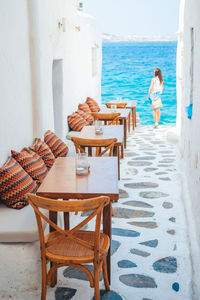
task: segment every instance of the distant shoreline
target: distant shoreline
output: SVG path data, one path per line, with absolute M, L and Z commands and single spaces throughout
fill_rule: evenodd
M 125 43 L 132 42 L 132 43 L 136 42 L 134 43 L 141 42 L 141 43 L 148 42 L 146 43 L 150 42 L 154 43 L 155 41 L 155 43 L 160 42 L 177 42 L 177 40 L 107 40 L 103 39 L 102 42 L 105 43 L 120 43 L 118 42 L 123 43 L 123 42 Z
M 107 34 L 103 34 L 102 37 L 103 42 L 177 42 L 177 38 L 176 37 L 164 36 L 166 37 L 158 36 L 151 36 L 153 37 L 144 36 L 138 37 L 140 36 L 118 36 Z

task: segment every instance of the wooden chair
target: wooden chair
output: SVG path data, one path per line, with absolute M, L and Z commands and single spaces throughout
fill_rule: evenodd
M 112 103 L 108 102 L 110 103 L 105 103 L 107 107 L 107 108 L 111 108 L 111 105 L 116 105 L 116 109 L 117 108 L 121 109 L 126 107 L 127 106 L 127 102 L 117 103 Z
M 105 234 L 100 232 L 101 219 L 103 208 L 108 205 L 110 200 L 109 197 L 103 196 L 84 200 L 66 201 L 62 201 L 44 198 L 32 194 L 28 194 L 28 201 L 33 208 L 36 216 L 40 241 L 42 268 L 42 285 L 41 300 L 46 300 L 46 287 L 51 284 L 54 279 L 54 272 L 57 268 L 67 266 L 77 267 L 86 273 L 89 278 L 90 284 L 95 290 L 95 300 L 100 300 L 99 283 L 99 279 L 102 268 L 105 287 L 108 292 L 110 290 L 107 273 L 107 267 L 106 258 L 110 243 L 109 237 Z M 42 213 L 40 209 L 44 209 L 55 212 L 63 212 L 68 213 L 78 211 L 92 211 L 90 215 L 83 221 L 70 230 L 64 230 L 61 228 Z M 80 229 L 95 217 L 96 217 L 95 230 L 91 231 L 82 230 Z M 55 230 L 45 236 L 42 224 L 43 220 L 46 222 Z M 86 263 L 93 263 L 94 269 L 94 277 L 92 273 L 82 264 Z M 47 273 L 47 264 L 52 261 L 52 265 Z
M 104 139 L 89 139 L 74 137 L 72 137 L 71 140 L 74 144 L 75 145 L 76 153 L 83 152 L 85 152 L 85 148 L 88 148 L 88 156 L 92 156 L 92 148 L 96 148 L 96 156 L 102 157 L 107 151 L 109 154 L 109 156 L 113 156 L 113 154 L 114 146 L 117 141 L 117 139 L 116 138 Z M 103 150 L 101 149 L 104 148 Z
M 98 120 L 103 121 L 105 125 L 109 124 L 110 125 L 116 125 L 120 124 L 119 119 L 120 113 L 103 113 L 97 112 L 99 113 L 94 112 L 96 113 L 92 113 L 93 118 L 94 116 L 94 121 Z

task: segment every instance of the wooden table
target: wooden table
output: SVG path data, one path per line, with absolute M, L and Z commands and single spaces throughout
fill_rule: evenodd
M 124 126 L 124 146 L 126 149 L 126 145 L 128 134 L 128 129 L 130 132 L 130 117 L 131 109 L 117 109 L 117 112 L 120 113 L 120 114 L 119 118 L 120 124 Z M 106 113 L 106 112 L 110 114 L 113 111 L 109 108 L 101 108 L 101 111 L 100 109 L 99 113 L 103 112 L 101 113 Z
M 118 182 L 118 178 L 117 157 L 89 157 L 90 171 L 88 175 L 76 175 L 75 168 L 75 157 L 63 157 L 57 159 L 36 193 L 37 195 L 54 199 L 62 199 L 66 200 L 73 199 L 83 199 L 95 197 L 102 195 L 109 196 L 112 202 L 117 201 L 119 197 Z M 107 234 L 111 238 L 111 203 L 103 209 L 103 232 Z M 107 263 L 109 282 L 110 282 L 111 269 L 110 252 L 109 248 L 107 259 Z M 64 221 L 65 229 L 70 229 L 69 218 L 69 213 L 64 213 Z M 50 219 L 57 224 L 57 214 L 54 212 L 50 212 Z M 54 281 L 52 285 L 56 284 L 56 280 L 57 276 L 55 276 Z
M 79 137 L 81 138 L 92 139 L 104 139 L 117 138 L 117 142 L 115 143 L 114 152 L 114 156 L 117 156 L 118 158 L 118 179 L 120 179 L 120 158 L 122 158 L 124 157 L 124 148 L 123 150 L 124 135 L 123 126 L 121 125 L 103 125 L 103 133 L 101 134 L 96 134 L 95 131 L 95 126 L 84 126 L 80 133 Z M 119 148 L 121 148 L 121 157 L 120 157 L 120 153 Z
M 113 104 L 126 102 L 127 104 L 125 108 L 126 109 L 131 109 L 132 115 L 132 126 L 133 130 L 135 130 L 136 124 L 136 107 L 137 101 L 126 101 L 124 100 L 119 102 L 119 100 L 113 100 L 109 103 L 113 103 Z

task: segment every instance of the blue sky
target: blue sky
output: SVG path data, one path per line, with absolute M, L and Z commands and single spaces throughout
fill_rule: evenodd
M 107 33 L 126 36 L 130 34 L 138 36 L 175 36 L 175 33 L 178 29 L 179 6 L 180 0 L 82 0 L 84 7 L 84 11 L 94 16 L 97 20 L 102 32 Z

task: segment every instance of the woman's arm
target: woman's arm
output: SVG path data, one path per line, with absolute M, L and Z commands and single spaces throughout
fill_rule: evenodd
M 154 84 L 154 77 L 151 82 L 151 83 L 148 94 L 148 100 L 150 97 L 150 93 L 152 92 Z

